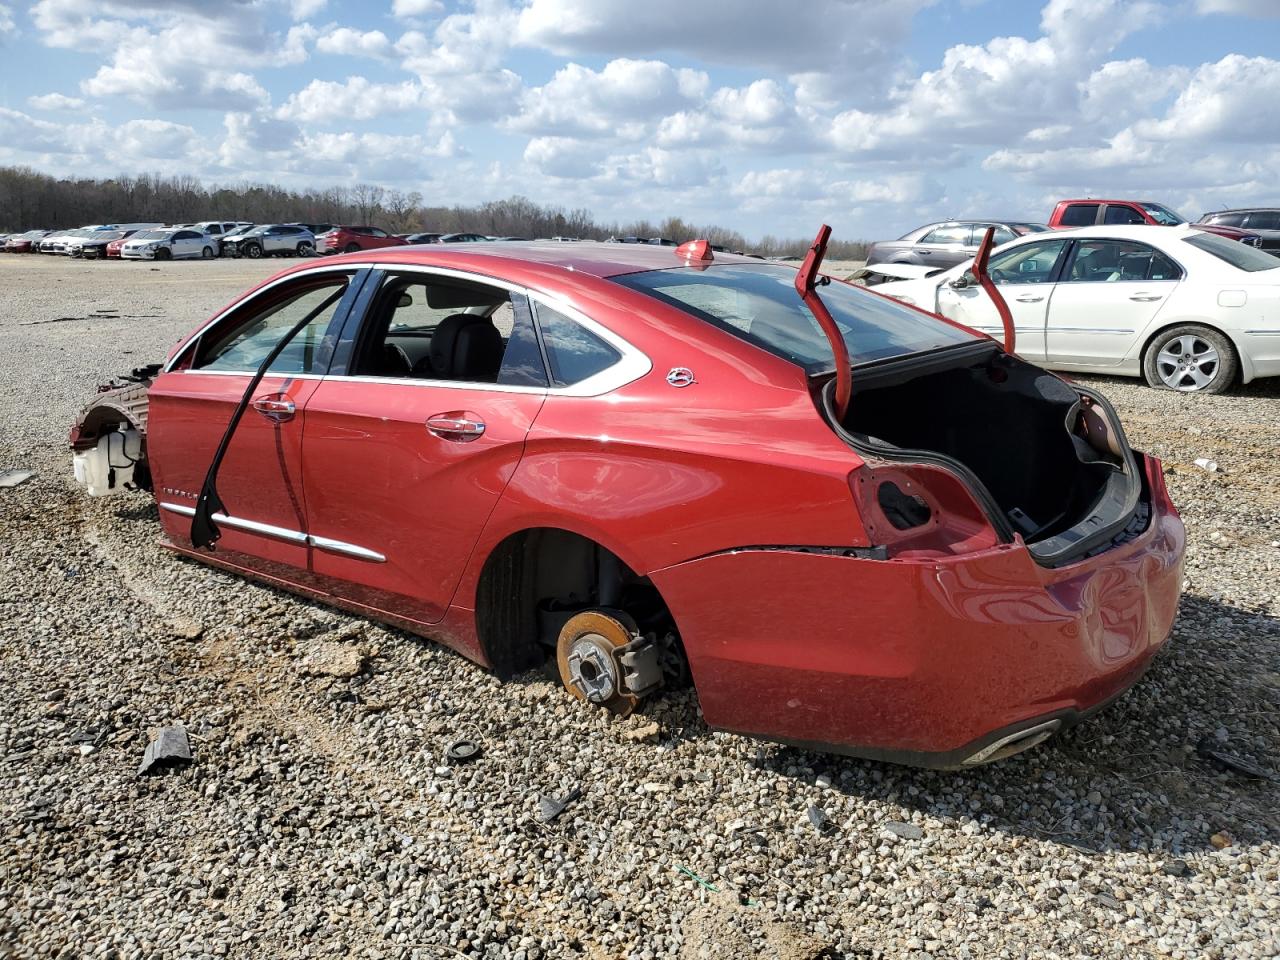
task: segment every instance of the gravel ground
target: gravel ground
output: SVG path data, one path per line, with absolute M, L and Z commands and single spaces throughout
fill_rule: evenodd
M 541 673 L 504 685 L 445 649 L 175 557 L 158 549 L 156 509 L 144 494 L 90 500 L 72 483 L 64 438 L 74 414 L 101 380 L 163 355 L 173 340 L 280 262 L 90 263 L 8 256 L 0 258 L 0 382 L 6 419 L 0 469 L 32 467 L 35 478 L 0 494 L 0 957 L 630 957 L 1272 957 L 1280 955 L 1280 826 L 1275 783 L 1216 770 L 1196 752 L 1203 738 L 1274 773 L 1280 768 L 1280 464 L 1280 382 L 1257 384 L 1225 397 L 1183 398 L 1119 379 L 1099 382 L 1124 415 L 1134 444 L 1162 456 L 1191 534 L 1187 591 L 1173 639 L 1143 681 L 1105 713 L 1027 754 L 975 772 L 940 774 L 814 754 L 707 731 L 691 693 L 664 697 L 624 722 L 579 709 Z M 176 722 L 189 730 L 194 762 L 156 775 L 136 775 L 150 736 Z M 461 735 L 479 740 L 485 753 L 468 766 L 448 766 L 444 748 Z M 553 823 L 539 820 L 539 798 L 579 787 L 582 795 Z M 1194 467 L 1198 456 L 1216 458 L 1222 473 Z M 810 806 L 825 813 L 827 829 L 812 826 Z

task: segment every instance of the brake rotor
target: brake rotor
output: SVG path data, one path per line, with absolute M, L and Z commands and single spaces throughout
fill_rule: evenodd
M 557 660 L 560 677 L 566 689 L 577 698 L 605 708 L 622 716 L 627 716 L 640 700 L 625 688 L 614 650 L 631 642 L 636 636 L 636 627 L 629 617 L 619 611 L 602 612 L 592 610 L 576 614 L 566 622 L 559 635 L 557 643 Z

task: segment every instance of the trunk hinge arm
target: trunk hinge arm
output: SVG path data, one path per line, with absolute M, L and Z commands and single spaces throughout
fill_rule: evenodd
M 1014 354 L 1016 345 L 1014 323 L 1010 309 L 989 274 L 988 265 L 990 253 L 994 245 L 994 227 L 988 227 L 977 251 L 972 269 L 975 278 L 992 301 L 1001 319 L 1004 332 L 1004 348 L 1007 354 Z
M 838 422 L 842 421 L 848 409 L 851 395 L 851 368 L 848 348 L 834 320 L 816 291 L 815 286 L 831 282 L 828 277 L 818 277 L 817 272 L 824 258 L 831 228 L 824 223 L 820 228 L 814 242 L 808 251 L 795 279 L 795 288 L 816 319 L 830 343 L 835 363 L 835 381 L 834 410 Z

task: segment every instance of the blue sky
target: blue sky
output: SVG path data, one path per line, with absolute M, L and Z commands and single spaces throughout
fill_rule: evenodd
M 760 235 L 807 236 L 824 220 L 845 238 L 882 238 L 945 215 L 1046 219 L 1054 200 L 1071 195 L 1117 195 L 1162 200 L 1192 217 L 1221 206 L 1280 202 L 1280 0 L 745 0 L 698 4 L 671 0 L 0 0 L 0 164 L 22 164 L 59 175 L 190 174 L 210 182 L 269 181 L 297 187 L 372 182 L 421 195 L 428 204 L 469 204 L 520 194 L 542 203 L 588 208 L 602 221 L 680 216 Z

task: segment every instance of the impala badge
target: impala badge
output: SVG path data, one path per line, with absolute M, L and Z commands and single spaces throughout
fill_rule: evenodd
M 680 388 L 688 386 L 696 382 L 692 369 L 681 367 L 674 367 L 668 373 L 666 377 L 668 384 L 674 387 Z

